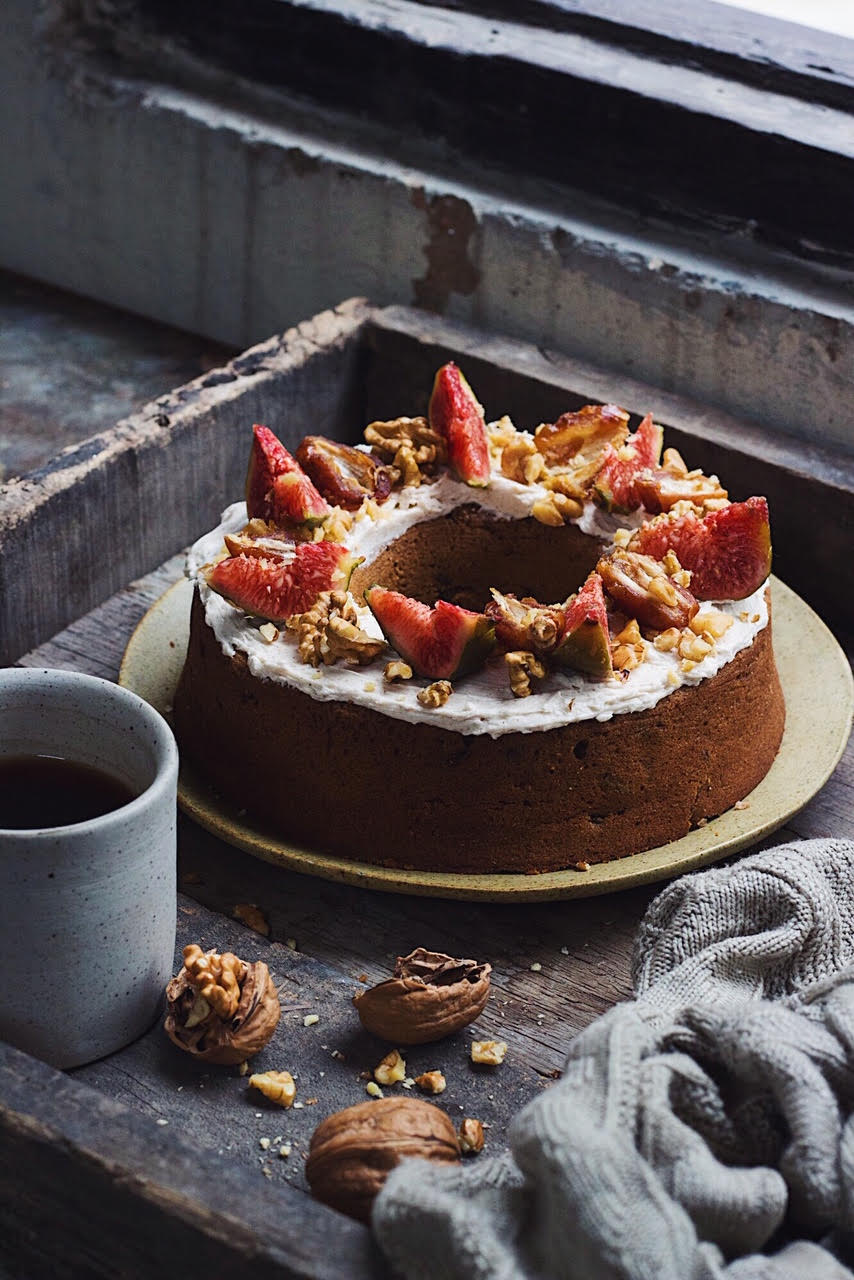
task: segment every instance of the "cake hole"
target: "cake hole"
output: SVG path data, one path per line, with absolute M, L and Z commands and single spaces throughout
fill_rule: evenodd
M 577 759 L 582 760 L 586 758 L 588 752 L 589 742 L 586 740 L 582 740 L 577 743 L 573 749 L 573 753 Z
M 521 597 L 532 597 L 544 604 L 561 602 L 581 585 L 598 560 L 599 544 L 572 525 L 553 528 L 532 519 L 502 519 L 469 503 L 441 517 L 412 526 L 372 561 L 357 568 L 351 580 L 351 590 L 358 599 L 368 587 L 376 583 L 432 605 L 440 598 L 480 612 L 490 599 L 490 586 Z

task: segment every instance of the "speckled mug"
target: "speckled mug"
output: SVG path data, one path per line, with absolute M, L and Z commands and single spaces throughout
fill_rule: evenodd
M 49 829 L 0 831 L 0 1038 L 55 1066 L 67 1069 L 113 1053 L 143 1033 L 156 1018 L 173 963 L 176 922 L 176 800 L 178 753 L 172 731 L 160 715 L 135 694 L 98 677 L 58 670 L 0 668 L 0 755 L 51 754 L 109 772 L 129 785 L 136 797 L 119 808 L 91 820 Z

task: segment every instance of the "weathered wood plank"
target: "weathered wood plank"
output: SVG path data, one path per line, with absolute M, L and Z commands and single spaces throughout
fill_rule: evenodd
M 246 432 L 254 421 L 270 421 L 286 443 L 294 443 L 310 430 L 341 436 L 349 423 L 360 422 L 357 335 L 369 308 L 354 299 L 244 353 L 226 365 L 158 399 L 114 428 L 66 450 L 40 470 L 0 486 L 0 662 L 10 662 L 98 604 L 131 579 L 152 569 L 214 522 L 223 506 L 223 496 L 241 493 L 246 464 Z
M 268 1185 L 266 1179 L 200 1145 L 185 1113 L 182 1124 L 159 1126 L 153 1117 L 0 1044 L 0 1220 L 6 1264 L 25 1266 L 28 1276 L 65 1277 L 168 1276 L 240 1278 L 263 1277 L 267 1280 L 383 1276 L 382 1263 L 367 1230 L 301 1195 Z

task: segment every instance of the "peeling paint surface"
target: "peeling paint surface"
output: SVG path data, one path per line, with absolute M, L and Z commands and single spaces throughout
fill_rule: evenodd
M 113 80 L 85 99 L 46 70 L 33 46 L 31 9 L 26 0 L 7 0 L 8 37 L 0 47 L 0 72 L 9 88 L 0 105 L 7 161 L 0 215 L 0 264 L 242 348 L 354 295 L 382 304 L 416 302 L 421 307 L 684 394 L 805 440 L 854 450 L 854 423 L 848 410 L 854 390 L 854 287 L 838 273 L 776 257 L 736 238 L 692 238 L 508 175 L 455 169 L 450 157 L 425 153 L 421 166 L 408 166 L 359 123 L 333 129 L 329 121 L 282 113 L 268 120 L 175 88 Z
M 477 220 L 470 202 L 455 195 L 435 195 L 428 200 L 421 188 L 412 193 L 413 206 L 426 211 L 429 233 L 429 238 L 423 250 L 428 265 L 426 273 L 420 278 L 413 280 L 413 302 L 424 309 L 439 312 L 444 311 L 451 293 L 472 295 L 480 282 L 480 273 L 469 257 L 470 243 L 477 230 Z

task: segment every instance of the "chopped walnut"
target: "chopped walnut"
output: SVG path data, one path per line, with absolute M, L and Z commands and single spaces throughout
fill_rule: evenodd
M 392 468 L 397 474 L 396 478 L 402 486 L 417 486 L 421 484 L 421 473 L 418 463 L 415 449 L 410 444 L 402 444 L 393 457 Z
M 296 1084 L 291 1074 L 286 1071 L 276 1071 L 270 1070 L 265 1072 L 251 1075 L 249 1079 L 249 1086 L 258 1090 L 267 1098 L 286 1108 L 293 1107 L 296 1091 Z
M 679 643 L 681 636 L 680 628 L 672 627 L 658 633 L 653 640 L 654 647 L 658 650 L 664 652 L 669 652 L 676 648 Z
M 571 520 L 581 516 L 583 509 L 583 504 L 578 500 L 563 493 L 550 490 L 547 496 L 537 500 L 531 507 L 531 515 L 541 523 L 555 527 L 561 526 Z
M 184 947 L 183 957 L 188 979 L 208 1005 L 223 1019 L 231 1018 L 237 1010 L 240 996 L 240 985 L 246 972 L 246 965 L 229 951 L 221 955 L 214 951 L 206 953 L 195 943 Z
M 472 1041 L 471 1050 L 471 1061 L 476 1064 L 489 1065 L 500 1065 L 504 1060 L 508 1047 L 505 1042 L 493 1040 Z
M 417 695 L 417 701 L 423 706 L 429 708 L 439 708 L 446 704 L 453 692 L 453 685 L 448 680 L 438 680 L 425 687 Z
M 374 1070 L 373 1075 L 379 1085 L 388 1085 L 398 1083 L 406 1079 L 406 1064 L 398 1050 L 393 1050 L 385 1056 Z
M 712 609 L 698 614 L 691 620 L 690 625 L 691 630 L 713 644 L 725 634 L 733 622 L 732 617 L 717 610 Z
M 661 575 L 651 577 L 647 585 L 647 590 L 650 596 L 672 608 L 678 604 L 679 597 L 672 582 L 662 573 Z
M 424 417 L 401 417 L 393 420 L 372 422 L 365 430 L 365 440 L 384 461 L 390 464 L 394 484 L 417 485 L 421 483 L 422 474 L 432 474 L 440 464 L 446 461 L 446 446 L 443 437 L 431 427 Z
M 547 668 L 534 653 L 526 651 L 512 651 L 505 654 L 505 662 L 507 667 L 511 691 L 516 698 L 528 697 L 532 691 L 532 681 L 538 681 L 544 679 L 547 674 Z
M 287 624 L 289 629 L 297 633 L 299 660 L 316 667 L 330 665 L 340 660 L 352 665 L 365 665 L 373 661 L 386 647 L 385 641 L 372 638 L 358 626 L 358 616 L 354 600 L 349 593 L 338 590 L 321 593 L 310 610 L 289 620 Z
M 612 643 L 612 663 L 615 670 L 619 673 L 627 673 L 636 669 L 643 663 L 646 655 L 646 650 L 637 621 L 633 618 L 618 634 Z
M 442 1093 L 446 1088 L 446 1080 L 442 1072 L 438 1070 L 432 1070 L 421 1074 L 415 1078 L 415 1084 L 423 1091 L 435 1095 Z
M 632 645 L 640 643 L 642 638 L 639 626 L 636 619 L 631 619 L 618 634 L 615 638 L 618 643 L 628 644 Z
M 260 908 L 255 903 L 236 903 L 233 909 L 233 916 L 255 932 L 268 937 L 270 933 L 270 925 Z
M 577 471 L 558 471 L 546 476 L 543 482 L 544 487 L 554 493 L 583 503 L 585 495 L 585 485 L 579 481 Z
M 709 642 L 701 635 L 695 634 L 690 627 L 685 627 L 682 632 L 678 647 L 679 656 L 694 663 L 702 661 L 712 650 L 714 644 Z
M 340 543 L 345 541 L 351 529 L 355 513 L 336 505 L 315 529 L 315 540 L 329 541 Z M 320 538 L 316 537 L 319 531 Z
M 504 415 L 499 419 L 486 425 L 486 431 L 488 446 L 493 459 L 500 462 L 504 449 L 515 441 L 520 434 L 508 415 Z
M 484 1148 L 484 1132 L 482 1123 L 478 1120 L 473 1118 L 464 1118 L 460 1124 L 459 1133 L 459 1142 L 460 1150 L 463 1155 L 473 1155 L 479 1153 Z
M 684 477 L 688 476 L 688 470 L 687 466 L 678 450 L 674 448 L 666 448 L 664 452 L 662 460 L 662 468 L 675 476 Z
M 413 674 L 412 668 L 406 663 L 399 659 L 389 661 L 384 668 L 384 678 L 389 684 L 401 681 L 405 681 L 411 679 Z
M 546 469 L 545 460 L 536 448 L 533 437 L 518 431 L 515 436 L 503 449 L 501 455 L 501 472 L 507 478 L 522 484 L 533 484 L 542 477 Z

